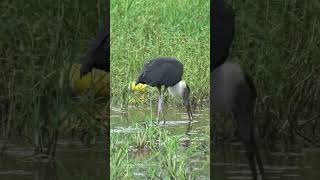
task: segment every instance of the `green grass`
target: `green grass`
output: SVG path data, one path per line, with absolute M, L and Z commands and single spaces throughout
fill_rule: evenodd
M 230 58 L 233 61 L 239 62 L 244 68 L 252 76 L 258 92 L 257 108 L 259 124 L 259 128 L 262 136 L 268 138 L 273 145 L 273 140 L 278 139 L 284 135 L 294 136 L 296 130 L 312 139 L 317 139 L 315 135 L 319 136 L 320 132 L 317 129 L 315 132 L 313 126 L 317 126 L 318 118 L 302 128 L 297 121 L 305 122 L 318 116 L 320 105 L 320 78 L 319 74 L 320 70 L 320 53 L 319 49 L 320 39 L 320 2 L 316 0 L 302 1 L 303 0 L 292 1 L 288 0 L 280 1 L 251 1 L 233 0 L 232 5 L 236 11 L 236 32 Z M 290 126 L 283 126 L 286 124 Z
M 209 148 L 209 135 L 202 141 L 194 141 L 192 140 L 188 147 L 181 146 L 185 135 L 174 135 L 167 130 L 155 125 L 153 121 L 149 119 L 144 126 L 137 124 L 134 126 L 136 130 L 132 133 L 127 134 L 115 133 L 111 133 L 111 163 L 110 161 L 111 169 L 111 179 L 159 179 L 157 178 L 166 179 L 193 179 L 200 176 L 200 175 L 205 176 L 203 173 L 209 170 L 209 162 L 208 158 Z M 198 158 L 200 164 L 192 164 L 192 160 L 197 160 Z M 199 158 L 207 157 L 207 159 L 200 161 Z M 209 134 L 209 128 L 206 134 Z
M 166 0 L 162 1 L 150 0 L 145 1 L 141 0 L 135 1 L 131 0 L 123 1 L 111 0 L 111 91 L 111 106 L 125 106 L 130 105 L 152 107 L 157 97 L 158 93 L 155 88 L 147 88 L 147 92 L 144 96 L 144 100 L 140 100 L 140 94 L 130 94 L 128 87 L 131 82 L 136 80 L 139 73 L 144 64 L 155 57 L 173 57 L 179 59 L 184 65 L 184 74 L 183 78 L 191 88 L 191 100 L 193 105 L 208 105 L 209 92 L 210 38 L 210 12 L 209 1 L 202 0 L 190 1 L 174 1 Z M 182 145 L 183 134 L 178 135 L 156 125 L 153 117 L 154 111 L 140 116 L 129 116 L 135 130 L 131 133 L 111 133 L 111 179 L 192 179 L 201 175 L 208 170 L 200 167 L 209 167 L 209 159 L 201 161 L 200 165 L 191 163 L 193 159 L 208 157 L 209 145 L 209 135 L 205 142 L 192 140 L 188 148 Z M 169 97 L 171 105 L 182 105 L 181 100 Z M 142 119 L 147 119 L 146 125 L 141 125 L 136 122 Z M 203 133 L 209 134 L 209 130 Z
M 39 152 L 46 151 L 49 155 L 54 155 L 56 137 L 74 132 L 82 134 L 86 137 L 92 137 L 93 139 L 101 133 L 102 125 L 97 120 L 96 113 L 92 113 L 94 108 L 105 112 L 104 106 L 94 107 L 95 100 L 87 96 L 78 101 L 72 100 L 69 93 L 69 65 L 74 62 L 79 62 L 80 57 L 85 55 L 90 40 L 94 38 L 97 31 L 104 12 L 102 8 L 104 1 L 89 2 L 84 0 L 66 1 L 58 0 L 30 1 L 26 2 L 3 0 L 0 4 L 0 62 L 1 66 L 0 79 L 0 129 L 1 135 L 9 138 L 16 136 L 22 137 Z M 90 142 L 95 142 L 91 138 Z
M 185 1 L 174 1 L 166 0 L 162 1 L 150 0 L 145 1 L 141 0 L 135 1 L 132 0 L 120 1 L 111 0 L 111 73 L 112 105 L 123 103 L 123 93 L 127 90 L 129 83 L 136 80 L 141 69 L 148 60 L 158 57 L 173 57 L 179 59 L 184 65 L 184 78 L 190 86 L 192 92 L 191 101 L 195 104 L 202 104 L 204 99 L 209 98 L 209 75 L 210 55 L 209 51 L 210 43 L 210 20 L 210 13 L 209 1 L 205 0 Z M 158 93 L 150 89 L 151 93 Z M 156 98 L 156 94 L 149 97 Z

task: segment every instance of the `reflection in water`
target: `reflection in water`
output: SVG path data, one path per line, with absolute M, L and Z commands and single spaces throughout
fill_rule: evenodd
M 262 151 L 262 156 L 264 164 L 266 179 L 297 180 L 315 180 L 319 179 L 320 175 L 319 168 L 320 170 L 320 149 L 312 149 L 312 151 L 305 149 L 300 153 L 270 153 Z M 213 167 L 214 165 L 214 170 L 211 175 L 213 179 L 219 180 L 236 179 L 238 180 L 243 179 L 251 179 L 251 172 L 249 168 L 243 147 L 240 145 L 229 144 L 227 145 L 220 145 L 215 148 L 215 152 L 213 155 L 214 160 Z
M 200 129 L 204 127 L 207 128 L 209 127 L 209 109 L 193 110 L 193 116 L 194 118 L 192 122 L 189 121 L 187 113 L 182 109 L 178 110 L 170 108 L 166 108 L 165 115 L 166 121 L 165 125 L 161 120 L 159 126 L 167 129 L 175 134 L 185 134 L 192 133 L 193 130 L 198 131 L 197 128 Z M 131 107 L 127 112 L 123 112 L 116 108 L 112 108 L 111 115 L 111 133 L 120 132 L 127 133 L 134 132 L 134 128 L 133 126 L 135 122 L 142 124 L 147 121 L 147 118 L 152 117 L 154 118 L 154 122 L 157 124 L 155 112 L 151 109 L 144 109 Z M 201 132 L 198 132 L 197 135 L 201 135 Z
M 11 144 L 10 143 L 8 148 L 3 155 L 0 156 L 0 180 L 11 180 L 20 179 L 29 180 L 44 179 L 48 180 L 67 179 L 73 180 L 84 179 L 92 179 L 103 180 L 107 176 L 106 169 L 105 152 L 103 148 L 104 143 L 99 141 L 96 147 L 90 148 L 83 145 L 78 141 L 70 140 L 70 141 L 60 139 L 58 143 L 56 158 L 56 162 L 36 161 L 32 161 L 32 157 L 33 149 Z M 0 146 L 3 146 L 4 141 L 0 139 Z

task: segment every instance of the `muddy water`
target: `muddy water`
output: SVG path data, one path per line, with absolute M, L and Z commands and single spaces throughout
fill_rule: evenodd
M 267 180 L 316 180 L 320 179 L 320 148 L 318 149 L 304 149 L 298 153 L 296 152 L 281 153 L 279 152 L 270 152 L 262 151 L 262 157 L 263 159 L 266 177 Z M 238 180 L 251 179 L 251 172 L 248 165 L 243 146 L 239 142 L 234 144 L 222 145 L 217 146 L 213 155 L 215 159 L 213 163 L 214 167 L 214 170 L 211 175 L 212 179 L 221 180 Z
M 205 137 L 207 139 L 209 135 L 209 109 L 193 110 L 193 115 L 194 117 L 191 129 L 189 129 L 189 121 L 188 116 L 185 109 L 179 109 L 175 107 L 166 107 L 164 114 L 164 118 L 166 119 L 166 123 L 160 122 L 159 126 L 166 129 L 174 135 L 184 135 L 188 132 L 189 136 L 188 137 L 188 142 L 195 142 L 204 141 Z M 112 108 L 111 115 L 111 133 L 118 133 L 129 134 L 138 130 L 134 128 L 135 123 L 144 124 L 150 116 L 156 123 L 156 111 L 153 109 L 144 109 L 132 107 L 125 113 L 116 108 Z M 209 155 L 200 155 L 194 157 L 191 161 L 190 169 L 200 172 L 203 175 L 198 179 L 209 179 L 210 174 L 209 159 Z M 142 162 L 145 155 L 147 159 L 148 154 L 137 155 Z M 141 172 L 137 170 L 136 174 L 141 176 Z M 132 154 L 131 152 L 131 158 L 136 158 Z M 181 141 L 185 141 L 182 138 Z
M 103 149 L 103 142 L 99 141 L 96 147 L 90 148 L 75 140 L 60 139 L 58 142 L 56 155 L 57 159 L 54 163 L 49 163 L 44 160 L 42 162 L 36 161 L 32 158 L 33 149 L 15 144 L 9 144 L 7 151 L 0 157 L 0 180 L 31 180 L 44 179 L 48 180 L 67 179 L 73 180 L 84 179 L 98 179 L 104 180 L 107 175 L 106 170 L 105 152 Z M 0 140 L 0 145 L 4 145 L 4 140 Z

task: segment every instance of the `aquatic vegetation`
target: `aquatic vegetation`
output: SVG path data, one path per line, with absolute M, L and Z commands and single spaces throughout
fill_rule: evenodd
M 134 165 L 129 159 L 128 150 L 129 152 L 129 142 L 124 139 L 118 134 L 112 134 L 110 138 L 114 141 L 111 143 L 110 150 L 111 157 L 110 160 L 111 169 L 110 175 L 110 179 L 123 179 L 127 178 L 131 176 L 132 178 L 132 169 Z M 121 142 L 121 148 L 118 147 Z
M 182 142 L 185 136 L 186 135 L 176 135 L 156 125 L 152 121 L 148 121 L 143 125 L 136 124 L 135 126 L 136 131 L 127 134 L 117 133 L 111 133 L 111 171 L 112 177 L 123 178 L 136 178 L 140 177 L 149 178 L 182 179 L 192 179 L 201 172 L 190 172 L 191 159 L 197 159 L 197 156 L 202 157 L 209 148 L 209 143 L 203 148 L 203 143 L 191 143 L 188 147 L 184 147 Z M 209 141 L 209 139 L 205 140 Z

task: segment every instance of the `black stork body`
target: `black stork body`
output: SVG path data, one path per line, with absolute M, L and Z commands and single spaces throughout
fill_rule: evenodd
M 210 22 L 213 28 L 212 34 L 213 40 L 211 43 L 212 50 L 215 52 L 212 53 L 214 59 L 213 63 L 210 63 L 210 67 L 211 73 L 214 68 L 215 68 L 219 66 L 224 63 L 227 59 L 234 35 L 235 29 L 235 17 L 234 12 L 231 6 L 226 3 L 222 0 L 213 0 L 213 5 Z
M 94 68 L 106 71 L 106 72 L 110 72 L 110 67 L 109 54 L 110 56 L 109 39 L 110 32 L 109 27 L 109 18 L 107 17 L 102 24 L 98 33 L 96 37 L 91 43 L 89 47 L 89 49 L 86 55 L 82 60 L 82 64 L 80 70 L 80 75 L 81 77 L 85 75 L 90 72 Z
M 159 122 L 159 117 L 162 110 L 163 100 L 163 96 L 164 92 L 168 89 L 169 93 L 173 96 L 182 96 L 184 105 L 186 107 L 188 115 L 190 121 L 192 121 L 193 116 L 192 115 L 190 103 L 189 98 L 190 93 L 190 89 L 186 83 L 186 82 L 182 80 L 183 70 L 183 64 L 177 60 L 173 58 L 162 57 L 160 58 L 156 58 L 145 64 L 135 84 L 141 83 L 142 84 L 146 84 L 153 87 L 157 87 L 159 92 L 158 111 L 157 118 Z M 165 89 L 162 91 L 162 87 Z M 164 122 L 165 124 L 165 119 Z
M 256 168 L 256 161 L 263 179 L 264 177 L 264 170 L 259 151 L 255 138 L 254 108 L 257 95 L 254 84 L 248 74 L 243 71 L 239 64 L 230 62 L 227 61 L 230 47 L 233 39 L 235 26 L 233 9 L 222 0 L 214 0 L 212 17 L 213 35 L 212 33 L 213 41 L 212 43 L 213 47 L 213 62 L 211 62 L 211 82 L 211 105 L 215 112 L 227 113 L 231 113 L 236 124 L 240 138 L 244 145 L 251 170 L 254 180 L 258 179 Z

